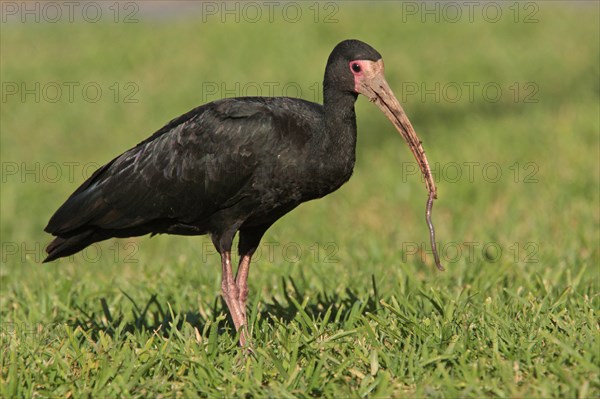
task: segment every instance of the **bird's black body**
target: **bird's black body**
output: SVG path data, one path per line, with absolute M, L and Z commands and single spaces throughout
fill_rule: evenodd
M 266 228 L 302 202 L 321 197 L 335 190 L 350 178 L 354 164 L 356 126 L 352 117 L 333 134 L 328 134 L 323 106 L 298 99 L 247 97 L 221 100 L 201 106 L 172 121 L 149 138 L 102 167 L 82 185 L 52 217 L 46 230 L 58 236 L 57 245 L 51 248 L 48 260 L 73 253 L 94 242 L 111 237 L 125 237 L 156 233 L 191 235 L 212 234 L 219 243 L 222 235 L 233 235 L 239 230 Z
M 377 60 L 382 57 L 373 49 L 360 41 L 344 41 L 335 48 L 327 63 L 324 82 L 324 105 L 287 97 L 250 97 L 225 99 L 200 106 L 173 120 L 150 137 L 102 167 L 77 189 L 52 217 L 45 230 L 58 237 L 49 245 L 47 261 L 72 254 L 95 242 L 114 237 L 126 237 L 150 234 L 210 235 L 219 252 L 229 251 L 235 233 L 240 232 L 240 253 L 253 252 L 266 230 L 277 220 L 303 202 L 321 197 L 337 189 L 351 177 L 355 161 L 356 131 L 354 104 L 357 97 L 351 75 L 341 72 L 353 58 Z

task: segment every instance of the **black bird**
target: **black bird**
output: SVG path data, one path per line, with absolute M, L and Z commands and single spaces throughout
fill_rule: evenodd
M 246 301 L 248 293 L 247 280 L 251 258 L 266 230 L 280 218 L 303 202 L 322 197 L 336 190 L 348 180 L 353 173 L 357 132 L 354 104 L 360 92 L 379 106 L 405 139 L 419 162 L 431 195 L 436 193 L 422 147 L 409 121 L 385 80 L 382 57 L 374 48 L 358 40 L 344 40 L 334 48 L 327 61 L 323 85 L 324 105 L 287 97 L 248 97 L 223 99 L 200 106 L 171 121 L 151 136 L 100 168 L 72 194 L 51 218 L 45 231 L 57 237 L 48 245 L 46 262 L 76 253 L 93 243 L 115 237 L 129 237 L 150 234 L 204 235 L 209 234 L 222 259 L 222 293 L 236 328 L 240 333 L 240 345 L 246 345 Z M 239 265 L 234 279 L 231 262 L 232 241 L 239 232 Z

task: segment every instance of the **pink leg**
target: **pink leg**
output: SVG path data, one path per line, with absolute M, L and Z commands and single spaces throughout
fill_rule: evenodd
M 246 303 L 248 295 L 248 286 L 247 282 L 250 264 L 251 260 L 251 256 L 247 255 L 243 255 L 240 260 L 237 272 L 236 279 L 236 284 L 238 291 L 238 301 L 245 318 L 246 316 Z
M 244 307 L 243 311 L 239 301 L 240 295 L 240 291 L 233 277 L 231 262 L 231 257 L 229 252 L 224 252 L 221 254 L 222 260 L 222 280 L 221 285 L 223 297 L 227 305 L 235 327 L 238 332 L 241 327 L 246 325 L 246 312 Z M 245 347 L 246 341 L 244 331 L 240 332 L 240 345 Z

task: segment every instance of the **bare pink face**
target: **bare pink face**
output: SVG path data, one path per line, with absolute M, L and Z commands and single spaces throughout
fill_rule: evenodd
M 371 90 L 367 90 L 367 86 L 372 86 L 375 80 L 381 80 L 385 81 L 384 74 L 384 67 L 383 60 L 381 59 L 377 61 L 363 60 L 354 60 L 349 62 L 349 68 L 354 77 L 354 88 L 356 92 L 365 95 L 371 99 Z

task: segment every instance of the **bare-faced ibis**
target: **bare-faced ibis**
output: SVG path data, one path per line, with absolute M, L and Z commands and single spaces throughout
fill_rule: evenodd
M 385 80 L 383 58 L 374 48 L 358 40 L 345 40 L 334 48 L 326 64 L 323 86 L 323 105 L 296 98 L 280 97 L 248 97 L 223 99 L 200 106 L 171 121 L 147 139 L 100 168 L 75 191 L 51 218 L 45 230 L 56 237 L 47 248 L 46 262 L 76 253 L 93 243 L 115 237 L 129 237 L 150 234 L 209 235 L 221 256 L 222 276 L 222 294 L 236 328 L 240 333 L 240 345 L 246 345 L 246 302 L 248 294 L 247 280 L 251 258 L 266 230 L 281 217 L 304 202 L 322 197 L 336 190 L 351 177 L 355 163 L 357 132 L 354 104 L 359 94 L 363 94 L 383 111 L 409 145 L 419 164 L 429 191 L 427 218 L 433 236 L 429 215 L 436 190 L 422 146 L 407 117 Z M 231 261 L 232 240 L 239 233 L 239 265 L 234 279 Z

